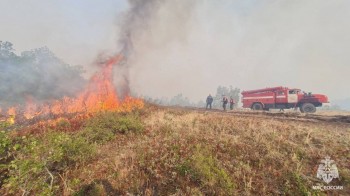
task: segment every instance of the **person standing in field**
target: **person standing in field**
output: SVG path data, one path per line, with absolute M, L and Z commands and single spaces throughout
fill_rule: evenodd
M 223 98 L 223 102 L 222 100 L 223 104 L 223 108 L 225 112 L 226 111 L 226 107 L 228 102 L 228 99 L 224 94 Z
M 206 100 L 206 109 L 208 109 L 208 106 L 211 110 L 212 108 L 213 97 L 212 97 L 210 93 Z
M 233 98 L 231 96 L 230 98 L 230 110 L 233 110 L 235 102 Z

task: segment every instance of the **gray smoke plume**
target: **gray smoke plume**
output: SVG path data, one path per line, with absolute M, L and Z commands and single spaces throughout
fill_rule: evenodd
M 188 17 L 191 15 L 191 11 L 197 1 L 185 2 L 187 1 L 177 1 L 176 5 L 172 1 L 166 0 L 151 0 L 147 1 L 139 0 L 129 0 L 129 9 L 121 18 L 120 36 L 118 44 L 121 48 L 122 53 L 125 58 L 125 60 L 117 70 L 115 75 L 117 80 L 119 94 L 124 96 L 130 93 L 129 80 L 129 70 L 131 66 L 133 66 L 135 60 L 138 59 L 140 54 L 142 55 L 144 49 L 148 47 L 142 43 L 150 34 L 155 33 L 153 27 L 158 21 L 159 14 L 163 15 L 164 13 L 168 13 L 169 22 L 173 22 L 173 29 L 175 30 L 182 27 L 178 26 L 180 21 L 184 27 L 186 25 Z M 180 31 L 174 38 L 173 40 L 167 40 L 167 42 L 176 41 L 182 42 L 188 34 Z M 164 43 L 164 40 L 160 40 L 162 44 Z
M 169 97 L 181 93 L 193 100 L 199 100 L 205 98 L 208 93 L 213 93 L 218 85 L 231 85 L 245 90 L 283 85 L 289 87 L 301 88 L 306 91 L 326 94 L 331 98 L 350 97 L 347 85 L 350 81 L 347 75 L 350 71 L 350 56 L 346 54 L 350 45 L 350 27 L 347 20 L 350 16 L 350 2 L 345 0 L 334 1 L 322 0 L 300 1 L 277 1 L 271 0 L 263 1 L 249 0 L 245 1 L 233 0 L 220 0 L 216 1 L 204 0 L 193 1 L 183 0 L 158 0 L 146 1 L 136 0 L 130 2 L 130 12 L 127 13 L 122 30 L 126 30 L 121 39 L 130 38 L 133 52 L 128 60 L 130 75 L 130 85 L 136 92 L 153 97 Z
M 139 94 L 154 97 L 171 97 L 180 93 L 194 101 L 203 100 L 210 93 L 214 94 L 218 85 L 237 87 L 244 90 L 284 85 L 318 93 L 325 93 L 332 99 L 347 100 L 350 96 L 348 89 L 350 66 L 350 55 L 347 54 L 350 49 L 350 28 L 348 20 L 350 16 L 350 0 L 311 0 L 307 1 L 269 0 L 260 1 L 255 0 L 129 0 L 113 1 L 84 1 L 84 3 L 39 0 L 29 3 L 14 1 L 0 1 L 0 7 L 9 7 L 0 12 L 0 22 L 7 25 L 0 29 L 1 39 L 12 41 L 20 52 L 47 45 L 56 55 L 70 64 L 79 64 L 85 66 L 87 73 L 93 73 L 96 66 L 87 67 L 100 51 L 107 50 L 123 51 L 128 60 L 116 69 L 116 81 L 120 87 L 121 94 L 127 94 L 129 87 Z M 117 26 L 116 20 L 115 12 L 119 14 Z M 118 38 L 118 49 L 114 47 Z M 6 88 L 3 81 L 1 87 Z
M 119 96 L 123 98 L 124 97 L 130 94 L 129 77 L 129 60 L 131 57 L 133 50 L 133 38 L 143 33 L 147 28 L 151 19 L 153 13 L 156 12 L 157 7 L 162 3 L 162 0 L 153 0 L 149 1 L 135 0 L 129 0 L 130 7 L 127 13 L 123 16 L 123 20 L 121 22 L 121 29 L 119 41 L 118 45 L 121 47 L 120 52 L 124 56 L 124 61 L 120 63 L 117 70 L 115 74 L 117 81 L 117 87 Z

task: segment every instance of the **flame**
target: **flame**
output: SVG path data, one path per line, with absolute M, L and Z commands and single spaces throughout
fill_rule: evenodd
M 24 114 L 24 115 L 26 119 L 31 119 L 36 116 L 37 106 L 33 101 L 31 98 L 27 98 L 26 108 Z
M 16 108 L 15 107 L 11 107 L 7 110 L 9 111 L 7 112 L 9 116 L 15 116 L 16 114 Z
M 116 55 L 108 60 L 106 63 L 99 65 L 101 66 L 101 70 L 91 77 L 90 81 L 86 89 L 75 98 L 65 97 L 59 100 L 55 100 L 50 103 L 41 104 L 37 104 L 31 99 L 27 99 L 26 105 L 24 110 L 23 117 L 28 120 L 41 115 L 51 115 L 49 114 L 60 116 L 60 115 L 80 113 L 95 113 L 101 111 L 129 112 L 135 109 L 144 107 L 144 103 L 142 99 L 135 98 L 128 96 L 126 96 L 123 101 L 119 100 L 117 92 L 113 83 L 113 66 L 118 64 L 123 59 L 122 55 Z M 8 109 L 7 114 L 11 117 L 13 124 L 17 110 L 14 106 Z

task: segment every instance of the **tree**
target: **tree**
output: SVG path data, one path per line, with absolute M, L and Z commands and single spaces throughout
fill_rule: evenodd
M 239 100 L 240 89 L 236 88 L 232 88 L 234 87 L 231 85 L 229 87 L 221 86 L 218 87 L 217 90 L 216 94 L 214 98 L 213 105 L 214 108 L 221 108 L 222 106 L 222 100 L 223 96 L 227 96 L 228 98 L 232 97 L 235 101 L 237 103 L 238 103 L 240 99 Z M 237 104 L 235 104 L 235 107 L 237 107 Z
M 179 94 L 173 97 L 170 101 L 169 105 L 187 106 L 192 106 L 191 102 L 190 102 L 189 98 L 183 96 L 182 93 Z
M 1 60 L 5 60 L 3 59 L 10 58 L 16 56 L 14 52 L 13 45 L 12 43 L 5 41 L 7 42 L 0 41 L 0 56 Z

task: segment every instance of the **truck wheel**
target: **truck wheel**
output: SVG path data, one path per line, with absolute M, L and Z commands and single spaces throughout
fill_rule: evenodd
M 315 113 L 316 111 L 316 107 L 311 103 L 304 103 L 300 108 L 301 112 L 304 113 L 304 112 L 307 113 Z
M 252 107 L 253 110 L 263 110 L 263 105 L 260 103 L 254 103 Z
M 304 111 L 302 107 L 299 107 L 301 113 L 304 113 Z

